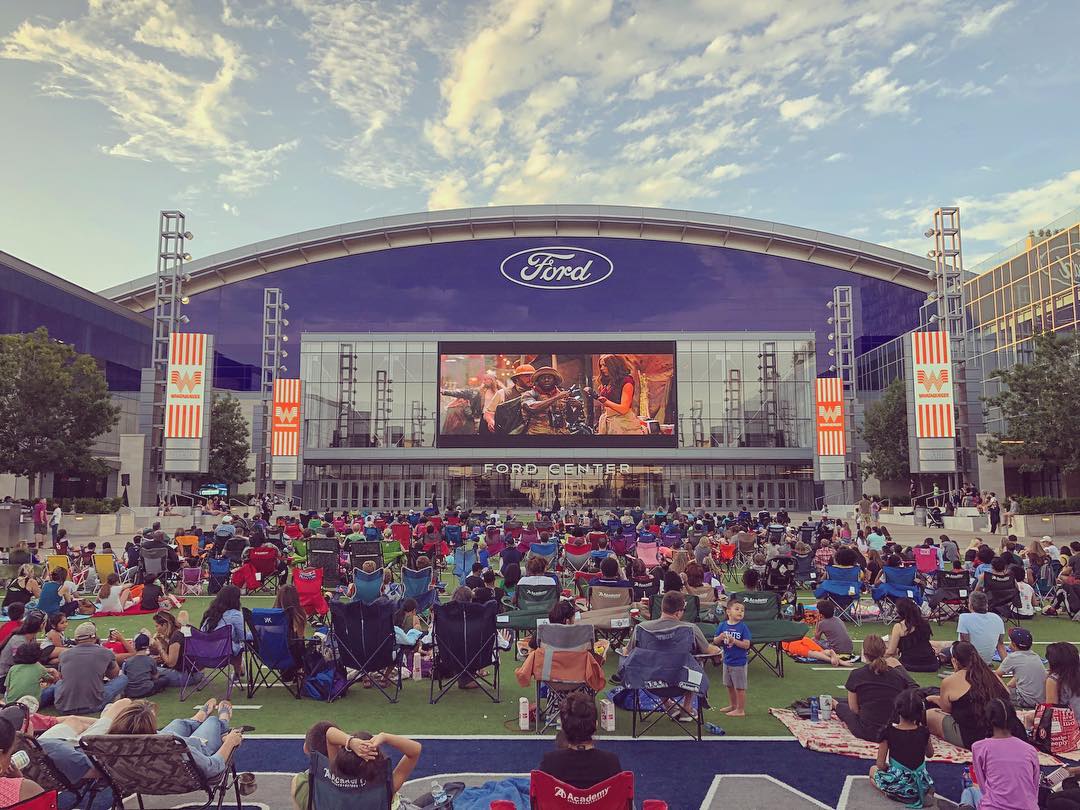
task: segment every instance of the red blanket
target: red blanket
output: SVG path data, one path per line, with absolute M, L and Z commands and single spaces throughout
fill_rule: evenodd
M 103 612 L 99 611 L 92 615 L 99 617 L 118 616 L 149 614 L 157 613 L 157 608 L 145 610 L 141 608 L 139 604 L 133 606 L 122 612 Z

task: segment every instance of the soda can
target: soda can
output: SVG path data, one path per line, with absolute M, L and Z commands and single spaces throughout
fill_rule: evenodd
M 825 694 L 819 695 L 819 708 L 821 720 L 826 721 L 830 720 L 831 718 L 833 707 L 833 699 L 831 695 Z
M 519 730 L 528 731 L 530 727 L 530 719 L 529 700 L 526 696 L 519 699 Z
M 601 716 L 601 727 L 603 731 L 611 732 L 615 731 L 615 723 L 616 723 L 614 702 L 609 699 L 602 699 L 600 702 Z

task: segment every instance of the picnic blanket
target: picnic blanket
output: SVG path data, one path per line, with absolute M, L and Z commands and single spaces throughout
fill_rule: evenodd
M 479 786 L 467 787 L 453 802 L 454 810 L 489 810 L 491 803 L 498 800 L 511 801 L 518 810 L 530 810 L 530 778 L 526 777 L 514 777 L 489 781 Z
M 871 760 L 877 757 L 877 744 L 862 740 L 854 736 L 835 714 L 830 720 L 817 722 L 797 717 L 793 710 L 772 708 L 769 713 L 786 726 L 804 748 L 809 750 Z M 935 755 L 931 761 L 959 764 L 971 763 L 971 751 L 934 738 Z M 1080 762 L 1080 750 L 1061 755 L 1039 754 L 1040 764 L 1048 766 L 1060 765 L 1060 758 Z
M 158 608 L 146 610 L 141 609 L 138 603 L 122 612 L 107 612 L 97 611 L 92 615 L 96 617 L 124 616 L 148 614 L 152 614 L 157 612 Z

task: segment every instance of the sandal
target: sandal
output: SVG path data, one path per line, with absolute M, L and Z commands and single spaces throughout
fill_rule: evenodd
M 228 701 L 223 701 L 218 705 L 217 716 L 220 721 L 226 724 L 230 723 L 233 713 L 233 706 Z
M 199 709 L 207 718 L 213 715 L 214 711 L 218 704 L 217 698 L 210 698 Z

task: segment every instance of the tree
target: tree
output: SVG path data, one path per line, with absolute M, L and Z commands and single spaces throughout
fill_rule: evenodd
M 1039 471 L 1048 467 L 1070 472 L 1080 469 L 1080 411 L 1075 406 L 1075 399 L 1080 388 L 1080 333 L 1073 332 L 1066 334 L 1044 333 L 1034 336 L 1032 358 L 1030 362 L 994 371 L 990 376 L 1003 382 L 1003 389 L 995 396 L 984 398 L 985 405 L 999 408 L 1007 426 L 1007 434 L 996 433 L 980 445 L 980 451 L 992 461 L 1001 456 L 1017 456 L 1022 458 L 1021 471 Z
M 881 400 L 869 406 L 866 410 L 863 426 L 860 430 L 860 435 L 869 447 L 869 458 L 859 464 L 863 480 L 872 476 L 880 480 L 894 480 L 906 478 L 910 473 L 906 395 L 906 388 L 903 380 L 895 380 L 890 384 Z
M 73 347 L 50 338 L 47 330 L 42 327 L 31 333 L 0 335 L 0 471 L 29 478 L 29 494 L 33 497 L 38 477 L 43 473 L 78 472 L 91 475 L 102 475 L 105 467 L 92 453 L 95 439 L 117 425 L 119 410 L 110 399 L 105 377 L 92 356 L 78 353 Z
M 241 414 L 240 401 L 228 394 L 222 397 L 215 394 L 212 401 L 211 410 L 209 463 L 209 476 L 211 481 L 225 483 L 231 487 L 248 481 L 252 471 L 247 464 L 248 456 L 250 452 L 250 435 L 247 423 Z

